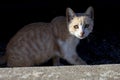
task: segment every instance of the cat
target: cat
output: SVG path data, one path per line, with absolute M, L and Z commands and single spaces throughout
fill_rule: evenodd
M 55 18 L 49 23 L 40 22 L 36 23 L 32 23 L 25 26 L 15 34 L 11 40 L 9 42 L 6 48 L 6 52 L 4 56 L 0 58 L 0 61 L 6 62 L 8 67 L 28 67 L 36 65 L 38 65 L 45 62 L 50 59 L 53 59 L 53 65 L 60 65 L 60 58 L 64 59 L 65 60 L 74 65 L 86 65 L 87 63 L 81 59 L 78 55 L 76 51 L 76 47 L 80 40 L 85 38 L 92 32 L 94 23 L 93 24 L 94 16 L 94 12 L 92 7 L 91 6 L 84 12 L 86 13 L 75 13 L 71 8 L 67 8 L 66 11 L 66 17 L 64 16 L 60 16 Z

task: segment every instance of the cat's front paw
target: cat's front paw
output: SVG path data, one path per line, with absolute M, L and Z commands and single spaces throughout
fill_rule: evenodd
M 86 65 L 88 64 L 84 61 L 83 61 L 79 64 L 82 65 Z

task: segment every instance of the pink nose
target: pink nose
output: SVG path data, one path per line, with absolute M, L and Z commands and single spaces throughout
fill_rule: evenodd
M 80 35 L 80 37 L 83 37 L 84 33 L 85 32 L 81 32 Z

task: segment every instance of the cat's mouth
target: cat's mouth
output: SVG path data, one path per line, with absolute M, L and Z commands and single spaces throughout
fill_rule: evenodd
M 85 37 L 86 36 L 82 36 L 78 35 L 80 36 L 75 36 L 80 39 L 84 39 Z
M 80 37 L 80 39 L 84 39 L 86 37 Z

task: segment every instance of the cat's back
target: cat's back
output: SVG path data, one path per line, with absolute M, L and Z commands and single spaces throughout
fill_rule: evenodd
M 9 48 L 13 45 L 15 45 L 22 41 L 30 41 L 30 39 L 36 39 L 37 38 L 42 39 L 44 34 L 45 36 L 46 34 L 49 35 L 50 38 L 51 32 L 52 32 L 50 28 L 51 26 L 51 24 L 49 23 L 37 22 L 39 23 L 32 23 L 25 26 L 16 33 L 10 40 L 7 46 L 7 49 L 9 46 Z
M 8 63 L 7 65 L 10 66 L 30 66 L 35 64 L 39 64 L 51 58 L 54 54 L 53 52 L 55 47 L 54 46 L 54 37 L 52 32 L 52 28 L 50 23 L 43 23 L 39 22 L 41 23 L 35 23 L 29 24 L 25 26 L 15 34 L 11 40 L 9 42 L 6 49 L 6 52 Z

